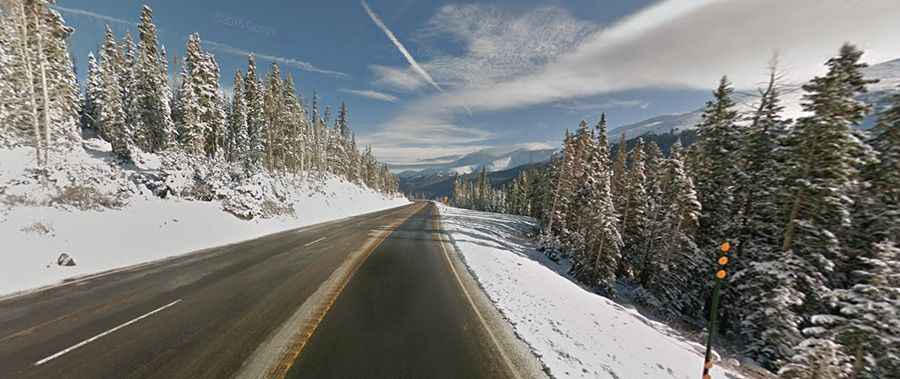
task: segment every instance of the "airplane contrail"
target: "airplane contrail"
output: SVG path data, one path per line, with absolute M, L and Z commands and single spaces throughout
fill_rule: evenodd
M 433 79 L 415 60 L 404 46 L 382 21 L 378 15 L 374 13 L 365 0 L 361 0 L 361 4 L 366 12 L 372 20 L 386 35 L 398 49 L 415 71 L 428 83 L 440 92 L 444 92 L 443 90 Z

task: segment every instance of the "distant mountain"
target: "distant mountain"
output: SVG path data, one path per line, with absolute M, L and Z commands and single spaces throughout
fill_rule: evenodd
M 445 173 L 441 174 L 424 175 L 400 178 L 400 191 L 412 197 L 422 197 L 431 199 L 446 196 L 450 196 L 453 186 L 453 182 L 457 175 Z M 489 172 L 488 176 L 494 188 L 501 188 L 514 179 L 523 171 L 530 168 L 548 164 L 547 160 L 541 162 L 517 166 L 511 169 Z M 475 180 L 480 171 L 462 175 L 461 176 L 463 180 Z
M 449 156 L 429 159 L 410 164 L 397 164 L 389 166 L 401 179 L 408 178 L 472 173 L 485 168 L 490 172 L 505 170 L 524 165 L 547 161 L 555 150 L 551 149 L 505 148 L 490 148 L 480 150 L 461 156 Z
M 394 165 L 389 166 L 399 178 L 401 191 L 408 194 L 430 198 L 448 196 L 452 190 L 452 180 L 458 175 L 464 175 L 478 173 L 484 167 L 490 174 L 493 184 L 498 185 L 510 180 L 525 168 L 548 161 L 555 150 L 551 149 L 533 149 L 518 147 L 512 148 L 492 148 L 479 150 L 462 156 L 450 156 L 427 159 L 412 164 Z
M 617 141 L 619 136 L 624 132 L 629 140 L 645 134 L 660 134 L 677 133 L 687 130 L 695 129 L 702 118 L 702 108 L 693 111 L 679 114 L 657 116 L 643 121 L 613 128 L 607 133 L 612 141 Z M 880 80 L 876 84 L 868 86 L 869 92 L 859 98 L 861 100 L 873 105 L 876 111 L 884 109 L 887 105 L 890 95 L 900 91 L 900 58 L 868 67 L 863 71 L 866 78 Z M 781 99 L 785 107 L 784 117 L 797 119 L 803 115 L 801 105 L 803 92 L 799 84 L 785 85 Z M 752 109 L 757 97 L 746 94 L 736 94 L 735 98 L 741 109 Z M 873 124 L 875 111 L 863 122 L 863 128 L 868 128 Z

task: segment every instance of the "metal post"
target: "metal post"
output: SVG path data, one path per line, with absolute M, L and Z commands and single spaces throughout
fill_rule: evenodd
M 712 345 L 717 333 L 717 322 L 718 310 L 720 299 L 720 293 L 722 285 L 727 274 L 725 267 L 729 260 L 727 254 L 731 247 L 730 243 L 726 241 L 721 244 L 720 248 L 721 254 L 717 260 L 718 269 L 715 275 L 716 282 L 712 296 L 710 320 L 708 328 L 709 332 L 707 341 L 702 378 L 705 379 L 711 379 L 710 371 L 713 366 L 712 357 Z

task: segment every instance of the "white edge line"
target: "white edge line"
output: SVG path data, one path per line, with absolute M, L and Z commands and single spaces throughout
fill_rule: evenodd
M 81 347 L 87 344 L 105 336 L 145 318 L 172 306 L 182 301 L 184 299 L 179 299 L 143 315 L 126 322 L 106 331 L 96 335 L 68 348 L 35 362 L 34 366 L 39 366 L 49 361 L 59 357 L 65 354 Z
M 507 356 L 503 348 L 494 334 L 491 330 L 483 316 L 466 288 L 452 262 L 445 247 L 445 241 L 439 237 L 440 242 L 439 244 L 444 254 L 444 256 L 453 274 L 473 310 L 474 310 L 480 321 L 483 327 L 487 332 L 498 351 L 506 364 L 509 371 L 514 377 L 518 378 L 518 374 L 509 358 Z M 440 218 L 440 213 L 438 209 L 438 214 Z M 441 229 L 443 229 L 443 225 L 441 224 Z
M 326 237 L 322 237 L 318 239 L 308 243 L 303 246 L 306 247 L 307 247 L 322 241 L 326 239 Z

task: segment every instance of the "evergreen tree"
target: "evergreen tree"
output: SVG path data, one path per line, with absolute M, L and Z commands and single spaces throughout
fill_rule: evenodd
M 97 103 L 100 98 L 102 89 L 102 83 L 101 72 L 97 61 L 92 51 L 88 59 L 88 68 L 87 79 L 85 85 L 85 90 L 84 101 L 82 107 L 82 115 L 81 122 L 82 128 L 96 131 L 99 118 L 99 111 Z
M 703 210 L 700 221 L 702 241 L 701 246 L 704 250 L 713 251 L 725 239 L 733 238 L 735 207 L 733 189 L 739 172 L 737 165 L 740 135 L 736 125 L 740 114 L 735 109 L 735 103 L 732 97 L 734 90 L 727 78 L 723 77 L 714 93 L 714 99 L 706 104 L 702 120 L 698 127 L 697 156 L 697 167 L 693 167 L 697 185 L 698 195 L 703 206 Z
M 590 284 L 598 286 L 607 293 L 614 294 L 613 283 L 616 278 L 616 270 L 621 259 L 620 252 L 623 245 L 623 241 L 618 229 L 618 216 L 615 209 L 611 189 L 611 177 L 609 161 L 609 150 L 606 135 L 608 131 L 604 114 L 596 128 L 596 143 L 590 145 L 593 151 L 589 155 L 588 170 L 589 174 L 585 179 L 589 187 L 588 206 L 591 229 L 589 245 L 590 251 Z
M 862 53 L 851 45 L 843 45 L 838 56 L 827 61 L 828 72 L 823 76 L 815 78 L 803 87 L 805 91 L 803 107 L 810 115 L 800 119 L 790 137 L 794 162 L 789 173 L 793 181 L 789 189 L 790 206 L 781 249 L 799 256 L 805 264 L 794 269 L 803 275 L 801 288 L 804 293 L 803 314 L 821 314 L 808 320 L 825 323 L 833 317 L 827 303 L 831 289 L 836 288 L 847 281 L 849 275 L 844 268 L 848 258 L 845 240 L 850 230 L 852 201 L 848 195 L 854 193 L 859 177 L 859 168 L 866 160 L 867 147 L 855 129 L 869 110 L 868 106 L 856 100 L 856 96 L 866 92 L 867 82 L 860 71 L 866 66 L 858 61 Z M 811 340 L 801 345 L 791 364 L 784 367 L 794 371 L 812 369 L 806 358 L 825 348 L 823 343 L 816 343 L 824 338 L 829 342 L 825 326 L 807 329 Z M 842 362 L 843 349 L 838 349 L 836 353 Z
M 228 118 L 227 135 L 225 148 L 226 160 L 234 162 L 239 162 L 245 165 L 248 163 L 248 151 L 249 145 L 247 118 L 247 109 L 244 97 L 244 89 L 242 73 L 238 70 L 235 74 L 233 82 L 233 97 L 231 103 L 231 111 Z
M 627 198 L 626 194 L 627 178 L 627 153 L 625 133 L 623 132 L 616 147 L 617 150 L 616 157 L 612 170 L 612 175 L 611 188 L 615 207 L 621 216 L 620 221 L 620 231 L 622 228 L 622 223 L 624 220 L 624 216 L 627 212 Z
M 680 143 L 676 142 L 668 159 L 662 162 L 660 179 L 663 198 L 667 208 L 660 232 L 660 242 L 656 250 L 645 257 L 644 269 L 653 273 L 645 277 L 646 282 L 645 287 L 652 293 L 656 300 L 653 306 L 662 313 L 671 316 L 680 316 L 697 317 L 704 303 L 703 288 L 696 279 L 698 274 L 708 264 L 698 248 L 697 237 L 701 207 L 692 179 L 686 170 Z
M 641 270 L 646 262 L 647 254 L 651 253 L 643 249 L 645 240 L 650 230 L 650 199 L 646 188 L 647 176 L 644 155 L 644 145 L 643 140 L 639 139 L 637 145 L 632 149 L 631 166 L 627 176 L 626 189 L 626 206 L 627 212 L 623 216 L 623 224 L 622 233 L 625 246 L 623 253 L 624 258 L 619 268 L 619 273 L 624 276 L 630 277 L 635 275 L 637 271 Z
M 100 53 L 100 70 L 101 86 L 100 97 L 96 103 L 99 109 L 99 117 L 98 130 L 101 137 L 111 143 L 113 153 L 122 159 L 131 159 L 131 137 L 126 123 L 125 106 L 121 92 L 120 76 L 121 70 L 117 64 L 122 61 L 119 56 L 119 50 L 112 32 L 111 28 L 107 25 L 105 38 Z
M 746 353 L 769 369 L 777 370 L 793 353 L 794 349 L 802 339 L 801 328 L 802 318 L 795 310 L 802 305 L 802 293 L 797 289 L 801 282 L 795 268 L 804 264 L 796 256 L 783 252 L 779 247 L 780 226 L 782 174 L 785 170 L 782 144 L 787 124 L 780 116 L 782 109 L 780 104 L 777 69 L 772 64 L 768 85 L 762 92 L 757 109 L 751 116 L 744 134 L 740 160 L 742 176 L 738 180 L 735 196 L 741 214 L 737 232 L 739 243 L 729 265 L 735 273 L 725 294 L 726 301 L 737 305 L 726 309 L 727 318 L 735 321 L 734 327 L 746 342 Z
M 247 107 L 247 118 L 249 147 L 248 148 L 249 166 L 255 168 L 261 167 L 264 162 L 266 141 L 266 130 L 267 126 L 264 114 L 263 97 L 263 89 L 256 72 L 255 58 L 251 55 L 248 59 L 248 68 L 244 83 L 244 100 Z
M 168 84 L 168 71 L 165 54 L 160 49 L 158 44 L 157 29 L 152 20 L 152 10 L 147 6 L 143 6 L 138 27 L 139 34 L 138 53 L 133 71 L 135 76 L 133 91 L 132 110 L 136 129 L 142 135 L 145 142 L 144 147 L 148 152 L 157 152 L 167 149 L 175 140 L 175 130 L 170 103 L 172 96 Z

